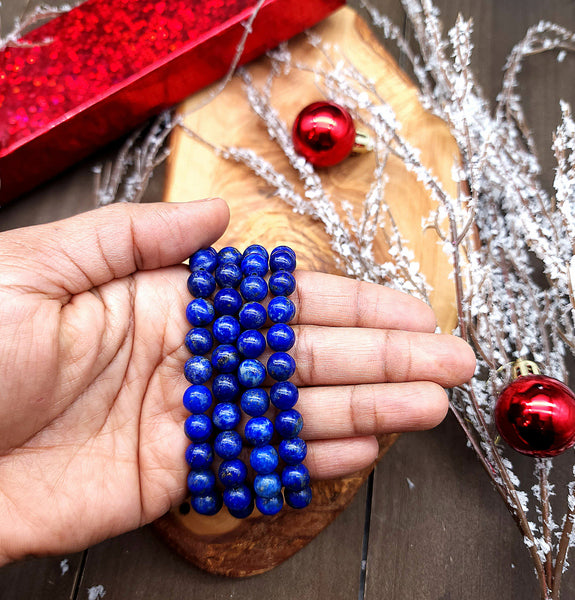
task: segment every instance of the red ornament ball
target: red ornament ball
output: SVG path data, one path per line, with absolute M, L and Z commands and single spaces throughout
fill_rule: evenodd
M 511 447 L 521 453 L 536 457 L 549 457 L 558 455 L 575 444 L 575 396 L 569 388 L 556 379 L 538 374 L 518 377 L 507 386 L 498 398 L 495 409 L 495 421 L 500 434 Z
M 352 151 L 355 141 L 356 131 L 352 118 L 344 108 L 332 102 L 321 101 L 313 103 L 305 107 L 298 115 L 295 120 L 292 133 L 294 146 L 297 153 L 302 155 L 312 164 L 317 167 L 327 167 L 335 165 L 344 160 Z

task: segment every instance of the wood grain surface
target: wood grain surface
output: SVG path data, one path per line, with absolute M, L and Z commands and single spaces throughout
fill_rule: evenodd
M 213 576 L 195 568 L 167 548 L 148 527 L 120 536 L 75 555 L 31 560 L 0 569 L 0 599 L 88 600 L 96 585 L 106 590 L 105 600 L 168 600 L 186 598 L 209 600 L 309 599 L 430 600 L 538 600 L 537 586 L 529 558 L 513 522 L 467 444 L 455 420 L 449 417 L 441 426 L 429 432 L 402 435 L 376 469 L 371 503 L 365 485 L 341 516 L 295 556 L 266 574 L 242 580 Z M 458 13 L 474 19 L 474 69 L 488 98 L 493 102 L 501 84 L 501 70 L 507 54 L 528 28 L 543 18 L 575 30 L 575 3 L 571 0 L 435 0 L 446 28 L 453 23 Z M 519 76 L 528 122 L 533 128 L 547 188 L 552 181 L 554 162 L 550 151 L 551 135 L 559 119 L 558 101 L 561 97 L 575 105 L 574 57 L 568 55 L 561 64 L 551 55 L 541 55 L 528 60 Z M 0 211 L 0 230 L 54 220 L 92 208 L 93 165 L 113 156 L 117 146 L 113 146 Z M 399 0 L 371 0 L 373 4 L 411 35 Z M 4 0 L 0 9 L 5 30 L 11 18 L 36 1 Z M 165 185 L 161 168 L 154 178 L 145 200 L 160 200 Z M 562 599 L 575 598 L 575 572 L 572 567 L 564 576 Z M 558 461 L 555 471 L 563 478 L 569 477 L 569 463 Z M 408 73 L 409 69 L 390 44 L 385 47 Z M 59 563 L 68 558 L 68 571 L 63 573 Z M 522 480 L 527 488 L 531 483 L 527 474 Z M 349 2 L 357 8 L 359 0 Z
M 217 248 L 229 245 L 243 249 L 254 242 L 270 248 L 287 243 L 297 252 L 299 268 L 338 273 L 329 239 L 321 223 L 305 215 L 297 214 L 246 167 L 221 157 L 180 128 L 172 133 L 164 200 L 175 202 L 198 196 L 226 198 L 231 210 L 230 226 L 218 243 Z M 192 563 L 212 573 L 231 576 L 247 576 L 265 572 L 288 558 L 308 543 L 347 506 L 372 469 L 367 469 L 353 476 L 333 481 L 315 481 L 312 486 L 314 499 L 310 507 L 303 511 L 284 510 L 272 518 L 261 516 L 257 510 L 248 520 L 232 518 L 225 508 L 212 518 L 198 515 L 193 511 L 182 515 L 177 508 L 156 523 L 159 533 Z M 345 6 L 313 29 L 325 44 L 342 48 L 348 60 L 374 84 L 380 94 L 392 106 L 406 138 L 421 151 L 421 161 L 436 173 L 449 193 L 457 193 L 451 174 L 457 147 L 444 123 L 423 110 L 415 88 L 353 9 Z M 432 302 L 440 324 L 449 332 L 456 321 L 451 267 L 433 231 L 422 232 L 420 223 L 435 206 L 424 186 L 392 155 L 386 166 L 386 200 L 403 235 L 433 290 Z M 240 77 L 235 77 L 220 94 L 199 110 L 191 110 L 214 92 L 212 88 L 192 97 L 178 108 L 187 128 L 214 145 L 249 148 L 268 161 L 304 195 L 301 183 L 293 173 L 279 145 L 268 137 L 264 124 L 251 109 Z M 320 171 L 324 189 L 338 208 L 343 198 L 352 205 L 358 222 L 365 197 L 372 185 L 375 162 L 373 155 L 361 155 L 349 158 L 338 166 Z M 314 74 L 293 68 L 288 74 L 278 77 L 273 86 L 272 101 L 281 118 L 290 125 L 304 105 L 320 99 Z M 330 69 L 322 53 L 301 35 L 290 42 L 289 48 L 295 63 Z M 270 60 L 262 59 L 250 65 L 249 72 L 256 87 L 263 88 L 270 73 Z M 385 239 L 380 233 L 374 244 L 374 254 L 380 260 L 390 260 Z M 389 448 L 396 436 L 380 437 L 380 456 Z

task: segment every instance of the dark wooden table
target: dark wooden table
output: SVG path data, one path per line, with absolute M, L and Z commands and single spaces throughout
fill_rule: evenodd
M 373 486 L 364 486 L 344 514 L 300 553 L 268 574 L 241 581 L 211 576 L 187 564 L 160 541 L 148 526 L 70 556 L 32 560 L 0 569 L 0 599 L 87 599 L 103 588 L 106 600 L 156 599 L 251 600 L 262 598 L 341 599 L 361 598 L 395 600 L 538 599 L 538 589 L 529 557 L 512 520 L 466 442 L 454 419 L 450 417 L 434 431 L 402 436 L 374 472 Z M 475 20 L 475 68 L 488 99 L 494 100 L 500 85 L 505 57 L 529 26 L 544 18 L 575 30 L 575 2 L 567 0 L 436 0 L 446 27 L 453 23 L 458 12 Z M 550 150 L 551 136 L 559 120 L 559 98 L 575 103 L 575 57 L 568 56 L 560 65 L 551 54 L 529 59 L 520 78 L 529 123 L 533 129 L 544 169 L 543 182 L 550 187 L 554 167 Z M 57 219 L 91 208 L 92 164 L 113 152 L 114 147 L 83 163 L 0 211 L 0 231 Z M 410 29 L 398 0 L 372 0 L 374 4 L 393 18 L 409 35 Z M 1 9 L 5 25 L 28 4 L 22 0 L 8 0 Z M 562 598 L 575 598 L 575 568 L 564 577 Z M 160 199 L 164 176 L 161 170 L 154 178 L 145 198 Z M 559 461 L 559 470 L 569 474 L 569 460 Z

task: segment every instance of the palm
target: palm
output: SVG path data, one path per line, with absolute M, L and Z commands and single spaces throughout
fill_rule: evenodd
M 182 317 L 184 300 L 174 291 L 185 289 L 185 273 L 183 268 L 174 267 L 148 273 L 142 272 L 78 295 L 60 311 L 49 306 L 53 301 L 34 294 L 31 301 L 14 295 L 13 326 L 19 330 L 21 339 L 37 339 L 32 348 L 27 344 L 19 344 L 0 359 L 14 376 L 6 378 L 8 395 L 24 410 L 13 415 L 13 425 L 2 441 L 1 451 L 15 449 L 0 459 L 0 477 L 3 495 L 28 519 L 52 497 L 51 511 L 42 517 L 46 535 L 44 551 L 52 550 L 49 540 L 60 540 L 66 532 L 75 531 L 74 546 L 80 547 L 161 516 L 183 493 L 185 440 L 181 434 L 182 409 L 173 399 L 181 394 L 182 341 L 186 326 Z M 80 529 L 76 524 L 86 520 L 94 522 L 94 528 Z M 39 331 L 46 332 L 41 337 L 33 334 Z M 6 478 L 6 469 L 13 475 Z M 46 517 L 54 517 L 52 524 Z

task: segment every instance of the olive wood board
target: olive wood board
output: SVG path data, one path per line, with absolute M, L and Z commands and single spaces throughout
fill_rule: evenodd
M 154 526 L 161 536 L 190 562 L 214 574 L 242 577 L 263 573 L 284 561 L 308 543 L 346 508 L 371 471 L 372 466 L 345 478 L 313 482 L 313 501 L 307 509 L 297 511 L 287 507 L 274 517 L 264 517 L 256 510 L 248 519 L 236 520 L 224 509 L 212 518 L 191 513 L 183 514 L 176 508 L 157 521 Z M 216 247 L 231 245 L 242 249 L 255 242 L 270 248 L 287 243 L 297 252 L 299 268 L 339 274 L 328 239 L 321 223 L 294 212 L 260 179 L 243 166 L 226 160 L 179 128 L 171 135 L 171 146 L 164 200 L 172 202 L 219 196 L 228 202 L 231 212 L 230 226 Z M 459 152 L 445 124 L 422 108 L 415 87 L 373 35 L 365 22 L 350 8 L 344 7 L 313 28 L 324 42 L 338 45 L 355 67 L 372 80 L 381 96 L 391 105 L 401 126 L 402 135 L 419 150 L 422 163 L 432 169 L 448 193 L 456 195 L 456 186 L 451 177 L 452 167 Z M 385 196 L 402 233 L 432 288 L 431 302 L 442 331 L 452 331 L 456 321 L 452 269 L 433 230 L 422 231 L 421 222 L 435 206 L 425 187 L 392 155 L 386 165 L 387 182 Z M 214 145 L 250 148 L 269 161 L 297 187 L 298 183 L 280 147 L 268 137 L 265 125 L 250 109 L 241 80 L 235 75 L 220 93 L 199 109 L 192 112 L 214 90 L 215 86 L 189 98 L 178 109 L 188 128 Z M 358 210 L 372 182 L 375 160 L 371 154 L 351 156 L 339 165 L 318 171 L 331 198 L 344 198 Z M 281 118 L 290 125 L 303 106 L 321 98 L 312 74 L 293 69 L 289 73 L 278 77 L 273 86 L 272 101 Z M 293 58 L 311 65 L 322 59 L 319 51 L 310 45 L 304 34 L 288 42 Z M 257 87 L 263 86 L 269 73 L 269 59 L 262 58 L 248 66 Z M 384 240 L 377 238 L 374 246 L 376 258 L 383 261 L 389 258 Z M 379 436 L 380 458 L 397 438 L 397 434 Z

